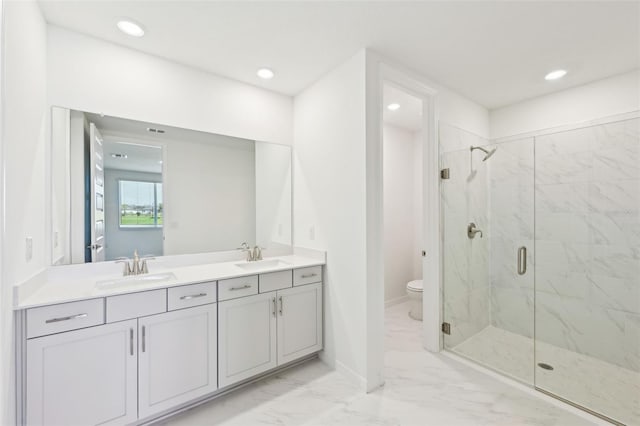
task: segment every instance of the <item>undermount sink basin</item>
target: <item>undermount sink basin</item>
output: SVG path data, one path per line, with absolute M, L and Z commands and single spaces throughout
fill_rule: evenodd
M 269 268 L 281 267 L 285 268 L 291 266 L 291 264 L 278 259 L 272 259 L 268 260 L 250 261 L 245 262 L 237 263 L 235 265 L 245 270 L 250 271 L 254 271 Z
M 137 283 L 158 283 L 175 279 L 177 278 L 173 273 L 169 272 L 168 273 L 148 274 L 144 274 L 132 276 L 129 276 L 117 279 L 105 280 L 96 282 L 96 287 L 101 288 L 111 288 L 129 285 Z

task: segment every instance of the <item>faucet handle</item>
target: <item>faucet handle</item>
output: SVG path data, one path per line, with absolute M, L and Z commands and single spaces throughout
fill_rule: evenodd
M 241 246 L 236 249 L 247 253 L 247 257 L 246 260 L 248 261 L 252 261 L 254 260 L 253 251 L 249 245 L 245 242 L 243 242 Z
M 149 272 L 148 269 L 147 261 L 150 260 L 155 260 L 156 258 L 152 256 L 146 255 L 141 258 L 141 262 L 140 271 L 141 274 L 145 274 Z
M 254 261 L 263 259 L 262 254 L 262 250 L 266 249 L 257 245 L 253 247 L 253 259 Z
M 124 263 L 123 276 L 128 276 L 132 274 L 132 268 L 130 263 L 130 259 L 125 257 L 120 257 L 116 259 L 115 263 Z

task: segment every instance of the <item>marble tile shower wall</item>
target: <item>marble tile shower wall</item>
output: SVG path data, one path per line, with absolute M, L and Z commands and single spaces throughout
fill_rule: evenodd
M 488 255 L 489 251 L 489 239 L 485 237 L 489 233 L 488 202 L 488 176 L 486 163 L 482 163 L 480 153 L 475 152 L 471 163 L 469 146 L 487 145 L 487 140 L 457 128 L 441 123 L 439 129 L 441 156 L 441 167 L 450 169 L 450 179 L 442 182 L 442 195 L 444 227 L 444 319 L 452 325 L 451 335 L 445 337 L 445 347 L 453 347 L 480 331 L 490 324 L 490 292 Z M 471 241 L 467 236 L 467 226 L 469 222 L 475 222 L 479 229 L 483 230 L 485 238 L 476 237 Z
M 629 369 L 640 372 L 640 118 L 537 137 L 535 142 L 536 288 L 536 339 Z
M 490 245 L 491 321 L 492 325 L 533 339 L 534 312 L 534 138 L 526 138 L 499 144 L 496 153 L 486 162 L 489 172 L 490 212 L 489 216 L 491 231 L 489 238 Z M 527 247 L 527 273 L 520 276 L 517 272 L 517 251 L 522 246 Z

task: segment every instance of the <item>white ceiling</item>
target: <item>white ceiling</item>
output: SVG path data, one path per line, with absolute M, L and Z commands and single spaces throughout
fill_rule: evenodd
M 125 142 L 105 134 L 104 150 L 105 154 L 104 163 L 106 169 L 112 169 L 151 173 L 162 173 L 162 151 L 161 147 L 139 144 L 133 144 L 129 142 Z M 125 154 L 127 158 L 113 158 L 112 154 Z
M 152 173 L 162 173 L 162 164 L 163 156 L 161 147 L 163 143 L 171 142 L 210 143 L 235 145 L 240 142 L 253 145 L 255 141 L 239 138 L 146 122 L 85 112 L 88 121 L 94 123 L 101 133 L 105 140 L 104 152 L 105 156 L 105 168 Z M 110 154 L 125 154 L 128 158 L 115 158 Z M 149 132 L 149 128 L 165 131 L 162 133 Z
M 299 2 L 130 1 L 67 1 L 41 0 L 42 11 L 48 22 L 218 74 L 290 95 L 296 94 L 363 47 L 367 47 L 454 90 L 491 109 L 638 68 L 640 64 L 640 2 L 590 1 L 580 2 L 434 1 L 414 2 L 392 1 Z M 118 17 L 130 17 L 142 23 L 148 34 L 141 39 L 124 36 L 114 27 Z M 564 68 L 570 72 L 564 79 L 551 83 L 542 78 L 549 70 Z M 273 68 L 277 74 L 273 80 L 263 81 L 255 76 L 256 69 L 263 66 Z

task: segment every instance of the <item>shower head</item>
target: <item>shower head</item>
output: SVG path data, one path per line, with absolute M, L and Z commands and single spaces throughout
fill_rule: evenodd
M 483 159 L 482 161 L 486 161 L 488 159 L 496 152 L 497 148 L 497 147 L 489 151 L 484 148 L 471 146 L 470 149 L 471 152 L 477 149 L 482 151 L 486 154 Z
M 488 152 L 483 159 L 483 161 L 485 161 L 489 158 L 496 152 L 497 148 L 494 148 Z

